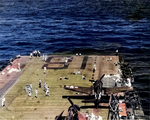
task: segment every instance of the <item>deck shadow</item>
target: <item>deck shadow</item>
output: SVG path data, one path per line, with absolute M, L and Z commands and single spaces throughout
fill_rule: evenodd
M 84 58 L 80 69 L 85 69 L 88 58 L 88 56 L 84 56 Z

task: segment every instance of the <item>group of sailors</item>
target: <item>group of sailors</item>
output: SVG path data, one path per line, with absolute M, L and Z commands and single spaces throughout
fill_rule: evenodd
M 123 79 L 121 78 L 113 78 L 113 79 L 115 82 L 115 86 L 118 87 L 124 86 L 128 87 L 132 87 L 131 80 L 130 78 Z
M 126 119 L 130 120 L 134 120 L 135 118 L 135 114 L 134 110 L 141 108 L 140 107 L 140 102 L 139 97 L 136 91 L 134 92 L 130 92 L 126 91 L 124 96 L 124 98 L 125 96 L 124 101 L 120 102 L 123 103 L 121 102 L 125 103 L 127 108 L 131 108 L 133 110 L 129 112 L 130 111 L 125 112 L 127 113 Z M 119 111 L 123 112 L 124 111 L 120 108 L 119 107 L 120 99 L 119 101 L 119 96 L 116 95 L 115 97 L 112 93 L 111 95 L 111 101 L 109 105 L 110 106 L 111 120 L 118 120 L 122 117 L 119 115 Z
M 125 102 L 131 103 L 130 104 L 130 106 L 134 109 L 139 109 L 140 107 L 140 102 L 139 97 L 137 91 L 133 92 L 126 92 L 125 95 Z
M 127 91 L 125 94 L 125 100 L 126 106 L 128 103 L 128 107 L 132 108 L 132 112 L 131 114 L 128 110 L 127 113 L 127 119 L 131 119 L 134 120 L 135 119 L 135 115 L 133 114 L 135 114 L 134 110 L 140 109 L 140 104 L 141 106 L 139 98 L 137 91 L 129 92 Z
M 30 54 L 30 58 L 32 58 L 32 56 L 39 57 L 41 56 L 41 52 L 36 50 L 31 53 Z M 47 59 L 47 55 L 43 54 L 42 59 L 42 61 L 46 61 Z
M 126 78 L 121 80 L 122 86 L 131 87 L 132 87 L 131 80 L 131 78 Z
M 37 98 L 38 91 L 36 87 L 35 92 L 35 97 Z M 32 91 L 29 90 L 28 93 L 28 97 L 31 97 Z
M 31 53 L 30 54 L 30 58 L 34 57 L 32 56 L 39 57 L 41 56 L 41 52 L 38 50 L 36 50 Z
M 36 50 L 31 53 L 30 54 L 30 58 L 34 57 L 32 56 L 39 57 L 41 56 L 41 52 L 38 50 Z M 47 55 L 45 54 L 43 54 L 42 59 L 42 61 L 46 61 L 47 59 Z
M 76 53 L 76 56 L 81 56 L 81 53 Z
M 45 82 L 44 85 L 45 96 L 49 96 L 49 88 L 47 84 Z M 36 87 L 35 92 L 35 97 L 37 98 L 38 93 L 38 89 Z M 28 96 L 31 97 L 32 90 L 29 90 L 28 92 Z M 41 83 L 42 83 L 41 79 L 39 79 L 39 88 L 41 88 Z
M 78 71 L 74 71 L 73 74 L 75 75 L 79 74 L 80 76 L 81 72 L 79 69 Z M 82 79 L 85 80 L 87 78 L 83 75 L 82 74 Z

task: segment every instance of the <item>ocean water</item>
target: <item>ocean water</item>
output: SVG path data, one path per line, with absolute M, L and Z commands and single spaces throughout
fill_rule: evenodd
M 150 22 L 149 15 L 147 12 L 144 17 L 142 13 L 143 12 L 137 13 L 137 8 L 133 7 L 131 3 L 129 4 L 123 2 L 110 0 L 43 0 L 1 0 L 0 5 L 0 66 L 6 65 L 11 58 L 19 54 L 22 55 L 28 55 L 34 50 L 38 50 L 42 53 L 47 54 L 53 54 L 62 52 L 74 54 L 77 52 L 81 52 L 83 54 L 97 54 L 101 55 L 106 54 L 114 54 L 117 49 L 119 50 L 119 54 L 122 56 L 125 61 L 129 63 L 133 71 L 133 74 L 135 78 L 135 81 L 133 85 L 140 95 L 143 109 L 146 115 L 149 115 L 150 109 L 150 90 L 149 86 L 150 80 Z

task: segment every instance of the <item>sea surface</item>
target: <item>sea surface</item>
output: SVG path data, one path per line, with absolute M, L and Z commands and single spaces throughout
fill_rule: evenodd
M 132 4 L 127 4 L 120 2 L 109 0 L 1 0 L 0 3 L 0 66 L 6 65 L 10 59 L 14 57 L 19 54 L 22 55 L 28 55 L 35 50 L 39 50 L 43 54 L 69 53 L 73 54 L 77 53 L 88 54 L 97 54 L 101 55 L 108 54 L 114 54 L 117 49 L 119 50 L 119 55 L 121 55 L 125 62 L 128 62 L 133 71 L 133 74 L 135 78 L 135 81 L 133 85 L 140 95 L 143 109 L 146 115 L 149 115 L 150 109 L 150 87 L 149 89 L 150 81 L 150 20 L 147 16 L 137 16 L 142 13 L 135 13 L 132 8 Z

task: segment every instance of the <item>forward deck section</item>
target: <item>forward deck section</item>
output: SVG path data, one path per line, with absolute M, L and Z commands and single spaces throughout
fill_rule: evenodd
M 119 66 L 117 66 L 113 63 L 119 62 L 119 56 L 98 56 L 94 55 L 84 56 L 54 56 L 48 56 L 46 62 L 42 61 L 42 57 L 34 57 L 31 59 L 27 56 L 22 56 L 19 58 L 21 67 L 21 71 L 17 72 L 16 71 L 9 73 L 7 70 L 5 74 L 0 75 L 0 97 L 5 96 L 5 106 L 0 108 L 1 113 L 0 115 L 0 119 L 8 119 L 31 120 L 43 120 L 47 119 L 52 120 L 64 110 L 63 116 L 68 115 L 68 108 L 70 107 L 70 103 L 65 99 L 62 98 L 63 95 L 76 95 L 81 93 L 79 93 L 63 89 L 65 84 L 70 85 L 78 86 L 89 87 L 93 85 L 89 80 L 96 80 L 100 78 L 103 74 L 110 75 L 117 75 Z M 109 111 L 108 109 L 99 108 L 97 113 L 104 119 L 102 120 L 107 120 Z M 107 76 L 103 81 L 104 87 L 114 87 L 115 82 Z M 79 100 L 73 99 L 73 103 L 82 106 L 87 106 L 94 105 L 91 103 L 83 103 Z M 30 98 L 27 92 L 25 92 L 25 85 L 32 85 L 32 93 Z M 93 113 L 93 108 L 86 108 L 79 111 L 86 115 L 88 110 L 89 113 Z M 45 82 L 49 87 L 49 92 L 50 96 L 45 96 L 44 87 Z M 136 114 L 144 115 L 141 111 L 136 111 Z M 41 88 L 39 88 L 39 79 L 41 79 Z M 36 95 L 35 90 L 38 90 L 37 98 L 34 96 Z M 93 68 L 94 64 L 97 70 L 93 71 Z M 44 72 L 44 67 L 46 67 L 45 75 Z M 82 76 L 85 76 L 85 79 L 82 79 Z M 64 61 L 67 60 L 67 64 L 66 61 Z M 13 63 L 16 64 L 18 63 Z

